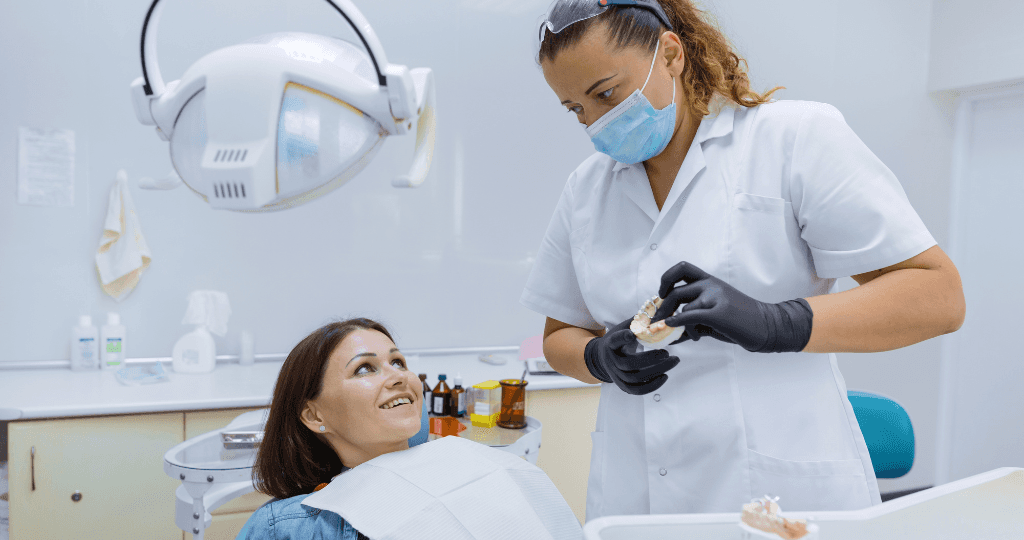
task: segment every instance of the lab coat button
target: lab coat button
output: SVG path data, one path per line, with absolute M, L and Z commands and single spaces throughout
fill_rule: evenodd
M 659 472 L 661 476 L 663 476 L 667 475 L 667 470 L 663 468 L 659 470 Z
M 653 397 L 654 401 L 656 402 L 660 402 L 660 394 L 655 394 Z
M 657 250 L 658 245 L 656 244 L 658 243 L 652 243 L 650 247 L 650 248 L 652 251 Z

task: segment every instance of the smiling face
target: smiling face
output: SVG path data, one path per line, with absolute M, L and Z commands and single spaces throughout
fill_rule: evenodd
M 319 397 L 308 402 L 301 415 L 302 421 L 309 429 L 325 438 L 341 459 L 344 465 L 350 468 L 388 452 L 408 449 L 408 440 L 420 430 L 422 411 L 422 385 L 415 374 L 407 370 L 405 359 L 394 343 L 385 335 L 375 330 L 356 329 L 331 352 Z
M 541 66 L 545 79 L 563 105 L 583 124 L 589 126 L 635 91 L 643 87 L 654 58 L 653 70 L 643 93 L 657 110 L 663 109 L 673 102 L 673 77 L 679 77 L 683 68 L 682 47 L 678 37 L 672 31 L 663 33 L 656 53 L 642 47 L 630 46 L 619 48 L 609 38 L 607 24 L 596 24 L 574 45 L 560 52 L 553 59 L 542 61 Z M 682 85 L 676 83 L 675 103 L 682 103 Z M 677 125 L 685 108 L 677 106 Z

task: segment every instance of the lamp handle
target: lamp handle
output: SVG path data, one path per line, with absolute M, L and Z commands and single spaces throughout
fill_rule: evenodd
M 164 92 L 165 85 L 159 70 L 156 51 L 157 29 L 160 13 L 163 4 L 159 4 L 159 0 L 153 0 L 147 12 L 143 25 L 140 42 L 142 70 L 144 83 L 142 88 L 146 96 L 158 96 Z M 348 22 L 362 42 L 369 55 L 377 74 L 378 82 L 381 87 L 387 87 L 386 78 L 380 66 L 387 63 L 383 48 L 373 29 L 363 15 L 350 0 L 326 0 Z M 147 64 L 152 68 L 152 72 L 147 68 Z M 148 28 L 152 22 L 153 29 Z

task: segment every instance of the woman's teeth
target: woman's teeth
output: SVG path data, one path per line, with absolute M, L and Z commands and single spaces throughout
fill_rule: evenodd
M 412 404 L 411 399 L 402 397 L 404 398 L 397 398 L 394 400 L 379 407 L 383 409 L 388 409 L 404 404 Z

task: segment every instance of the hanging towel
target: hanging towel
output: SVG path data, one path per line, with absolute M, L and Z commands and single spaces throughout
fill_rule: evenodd
M 119 301 L 129 294 L 138 283 L 142 273 L 151 263 L 151 254 L 143 236 L 128 185 L 126 172 L 122 169 L 118 171 L 116 179 L 110 193 L 103 234 L 96 256 L 96 264 L 103 291 Z

